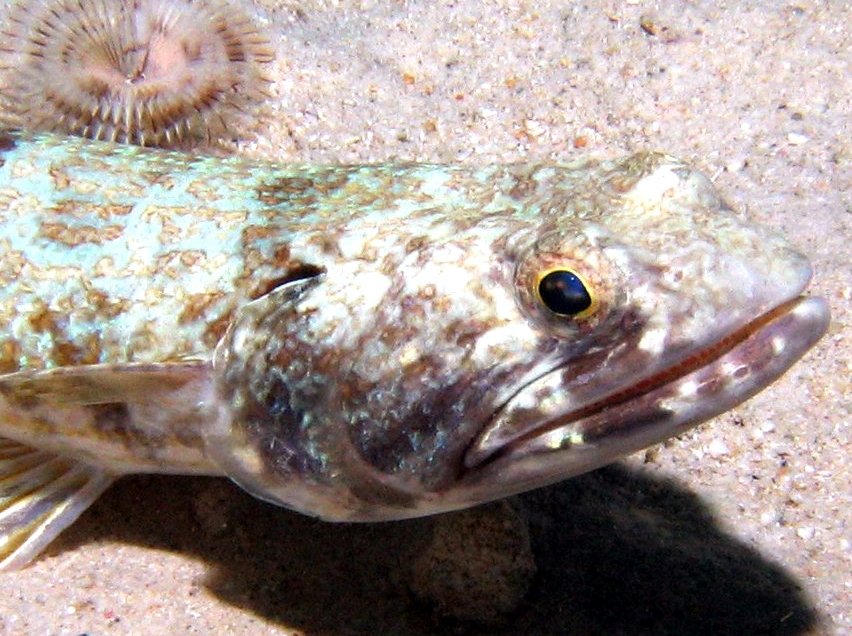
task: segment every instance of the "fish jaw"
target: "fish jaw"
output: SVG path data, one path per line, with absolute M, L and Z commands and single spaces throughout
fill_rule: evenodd
M 522 388 L 497 413 L 491 425 L 471 446 L 465 456 L 466 472 L 452 498 L 460 501 L 480 501 L 491 491 L 499 490 L 502 496 L 549 484 L 600 467 L 622 456 L 666 439 L 727 410 L 746 400 L 779 377 L 823 336 L 830 320 L 827 303 L 822 298 L 798 297 L 783 304 L 717 343 L 665 371 L 642 379 L 634 388 L 615 392 L 592 403 L 577 407 L 570 397 L 570 388 L 558 380 L 565 370 L 557 369 Z M 550 395 L 544 400 L 548 384 L 562 385 L 562 395 Z M 512 435 L 501 439 L 500 432 L 511 429 Z

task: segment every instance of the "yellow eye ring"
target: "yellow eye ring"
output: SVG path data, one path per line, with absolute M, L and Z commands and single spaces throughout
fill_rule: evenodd
M 538 298 L 548 311 L 559 316 L 577 319 L 585 319 L 597 311 L 599 303 L 595 295 L 590 291 L 590 287 L 579 274 L 569 268 L 554 268 L 543 272 L 537 278 L 535 289 Z

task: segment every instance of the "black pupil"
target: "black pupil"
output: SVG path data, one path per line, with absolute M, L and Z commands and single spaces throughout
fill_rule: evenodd
M 551 272 L 542 278 L 539 284 L 539 294 L 546 307 L 552 312 L 562 315 L 576 315 L 591 307 L 592 299 L 580 278 L 570 271 L 559 270 Z

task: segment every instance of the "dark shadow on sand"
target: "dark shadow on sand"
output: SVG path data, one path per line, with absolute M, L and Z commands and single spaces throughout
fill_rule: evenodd
M 703 634 L 803 634 L 814 627 L 817 617 L 794 578 L 764 556 L 721 531 L 700 498 L 677 485 L 620 467 L 610 467 L 519 497 L 528 519 L 539 572 L 524 602 L 515 612 L 493 625 L 460 624 L 440 618 L 411 597 L 406 581 L 411 556 L 425 544 L 432 523 L 430 519 L 371 525 L 326 524 L 254 500 L 224 480 L 136 476 L 118 483 L 51 550 L 68 550 L 89 540 L 106 539 L 190 554 L 210 564 L 206 587 L 226 602 L 274 622 L 315 635 L 394 634 L 416 636 L 428 634 Z

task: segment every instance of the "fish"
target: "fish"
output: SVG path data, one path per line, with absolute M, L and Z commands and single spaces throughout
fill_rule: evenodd
M 22 131 L 0 132 L 0 488 L 0 569 L 23 568 L 122 475 L 145 473 L 227 476 L 257 498 L 325 520 L 370 522 L 403 519 L 466 508 L 566 479 L 673 436 L 744 401 L 779 377 L 824 335 L 830 318 L 827 302 L 806 293 L 812 274 L 808 260 L 787 241 L 729 208 L 707 176 L 668 154 L 644 151 L 624 158 L 476 166 L 435 164 L 301 165 L 181 153 Z

